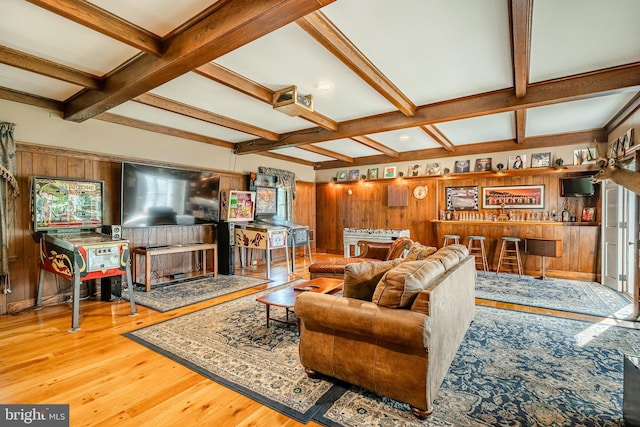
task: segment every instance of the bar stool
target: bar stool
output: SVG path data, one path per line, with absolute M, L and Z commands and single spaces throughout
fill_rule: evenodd
M 476 256 L 476 265 L 477 267 L 478 257 L 480 257 L 482 264 L 483 269 L 485 272 L 489 271 L 487 258 L 486 255 L 484 243 L 486 236 L 472 235 L 467 237 L 468 241 L 468 246 L 469 254 Z M 474 245 L 474 242 L 479 242 L 479 246 Z
M 522 274 L 522 266 L 520 254 L 519 249 L 519 243 L 521 239 L 517 237 L 501 237 L 502 242 L 498 264 L 496 271 L 496 275 L 498 275 L 501 265 L 512 265 L 518 267 L 518 273 L 520 277 Z M 509 248 L 509 243 L 513 243 L 513 248 Z
M 459 244 L 460 236 L 458 235 L 451 234 L 448 234 L 444 235 L 444 240 L 443 247 L 448 245 L 449 244 Z M 451 243 L 449 243 L 450 240 L 454 241 Z

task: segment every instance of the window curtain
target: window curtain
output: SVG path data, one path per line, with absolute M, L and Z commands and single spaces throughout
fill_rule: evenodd
M 16 157 L 16 147 L 14 137 L 14 133 L 15 123 L 0 122 L 0 201 L 0 242 L 1 246 L 0 257 L 0 273 L 6 284 L 9 272 L 9 231 L 15 224 L 15 211 L 14 200 L 19 195 L 18 185 L 15 175 L 17 174 Z
M 260 166 L 258 169 L 259 173 L 276 176 L 278 179 L 278 184 L 283 186 L 291 191 L 292 198 L 295 199 L 296 195 L 296 186 L 295 173 L 289 171 L 273 168 Z

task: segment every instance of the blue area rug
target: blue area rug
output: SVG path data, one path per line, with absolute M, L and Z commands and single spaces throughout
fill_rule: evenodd
M 542 281 L 530 276 L 524 276 L 520 277 L 516 274 L 504 273 L 497 275 L 493 273 L 478 272 L 478 276 L 476 284 L 476 297 L 490 300 L 590 315 L 622 319 L 629 318 L 633 312 L 631 300 L 624 295 L 596 282 L 592 282 L 562 279 L 554 279 L 550 281 Z
M 585 322 L 487 307 L 476 307 L 476 316 L 437 395 L 432 416 L 422 423 L 410 414 L 409 406 L 358 388 L 350 388 L 328 378 L 309 379 L 298 359 L 298 335 L 295 327 L 276 325 L 266 328 L 264 305 L 256 302 L 255 298 L 271 289 L 182 316 L 126 334 L 131 339 L 178 362 L 211 379 L 304 423 L 313 420 L 328 426 L 569 426 L 622 426 L 623 354 L 640 354 L 640 331 Z M 272 316 L 284 315 L 284 310 L 272 309 Z
M 193 304 L 227 294 L 266 283 L 269 280 L 250 277 L 233 275 L 219 275 L 216 277 L 210 276 L 182 281 L 154 285 L 148 293 L 143 287 L 135 286 L 134 291 L 134 298 L 136 303 L 153 309 L 162 312 L 168 311 Z M 128 291 L 122 293 L 122 298 L 128 300 L 129 296 Z

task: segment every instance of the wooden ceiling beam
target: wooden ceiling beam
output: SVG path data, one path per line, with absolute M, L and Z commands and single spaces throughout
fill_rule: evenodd
M 0 99 L 2 99 L 43 108 L 60 113 L 61 117 L 63 112 L 63 103 L 49 98 L 45 98 L 6 88 L 0 87 Z
M 87 1 L 79 0 L 26 0 L 31 3 L 98 32 L 154 56 L 161 56 L 163 52 L 163 42 L 162 38 L 103 9 Z
M 312 144 L 305 144 L 297 147 L 303 149 L 307 151 L 322 155 L 329 157 L 333 157 L 334 159 L 342 161 L 346 163 L 352 163 L 354 158 L 320 147 L 316 146 Z
M 94 75 L 67 67 L 63 65 L 19 51 L 4 46 L 0 46 L 0 63 L 59 80 L 90 89 L 100 89 L 102 85 L 102 80 L 98 77 Z
M 171 136 L 222 147 L 230 149 L 234 148 L 234 144 L 232 143 L 203 135 L 177 129 L 165 126 L 130 118 L 111 113 L 102 113 L 94 118 L 103 121 L 126 126 Z
M 133 101 L 174 113 L 213 124 L 273 141 L 277 141 L 280 137 L 277 133 L 226 117 L 188 105 L 155 95 L 148 93 L 134 98 Z
M 344 35 L 323 13 L 317 11 L 303 17 L 296 21 L 298 25 L 346 65 L 363 80 L 379 93 L 406 116 L 413 116 L 416 107 L 410 99 L 405 95 Z
M 620 125 L 634 113 L 640 108 L 640 91 L 604 126 L 607 131 L 607 133 L 611 133 L 614 129 Z
M 391 148 L 380 143 L 369 137 L 365 136 L 356 136 L 349 138 L 355 141 L 378 151 L 382 153 L 391 158 L 395 158 L 399 157 L 399 153 L 395 150 L 391 149 Z
M 434 125 L 424 125 L 419 128 L 428 135 L 443 148 L 448 151 L 451 152 L 455 151 L 455 147 L 451 141 Z
M 512 89 L 506 89 L 417 107 L 415 116 L 408 117 L 397 111 L 339 123 L 337 132 L 330 132 L 319 129 L 305 129 L 284 135 L 279 142 L 247 141 L 238 144 L 236 153 L 245 154 L 287 146 L 326 141 L 431 124 L 517 110 L 630 91 L 640 89 L 640 63 L 634 63 L 555 80 L 537 83 L 530 85 L 525 96 L 520 98 L 516 98 Z
M 213 12 L 165 43 L 166 49 L 161 58 L 144 53 L 108 77 L 101 91 L 89 90 L 67 103 L 65 110 L 65 119 L 81 122 L 97 115 L 125 102 L 244 45 L 334 1 L 328 0 L 228 0 Z
M 212 80 L 229 88 L 249 96 L 260 101 L 271 104 L 274 91 L 232 71 L 214 62 L 209 62 L 193 70 L 195 73 Z
M 523 144 L 525 140 L 526 124 L 526 110 L 522 109 L 515 111 L 515 119 L 516 139 L 516 143 Z
M 515 95 L 519 98 L 526 95 L 529 75 L 531 40 L 531 28 L 533 8 L 533 0 L 511 0 L 511 27 L 512 38 L 514 81 Z

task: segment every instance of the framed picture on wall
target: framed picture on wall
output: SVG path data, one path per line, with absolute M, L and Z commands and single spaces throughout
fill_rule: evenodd
M 370 168 L 369 167 L 367 177 L 368 175 L 368 179 L 378 179 L 378 173 L 379 169 L 377 168 Z
M 441 163 L 437 162 L 426 163 L 426 174 L 429 175 L 441 175 L 441 169 L 440 164 Z
M 463 186 L 459 187 L 446 187 L 445 191 L 446 195 L 446 209 L 460 211 L 460 210 L 469 211 L 476 211 L 479 209 L 478 196 L 478 186 Z
M 348 180 L 351 181 L 355 181 L 359 180 L 359 170 L 351 170 L 349 171 Z
M 582 221 L 585 222 L 594 222 L 595 220 L 595 207 L 584 207 L 582 211 Z
M 419 164 L 413 164 L 409 166 L 408 171 L 408 176 L 413 176 L 413 177 L 417 176 L 421 176 L 423 174 L 423 170 L 421 165 Z
M 545 198 L 545 185 L 524 185 L 522 186 L 510 186 L 488 187 L 483 187 L 482 192 L 482 204 L 484 209 L 497 208 L 544 208 Z
M 347 181 L 348 176 L 348 172 L 345 170 L 341 171 L 338 171 L 337 176 L 337 180 L 338 182 Z

